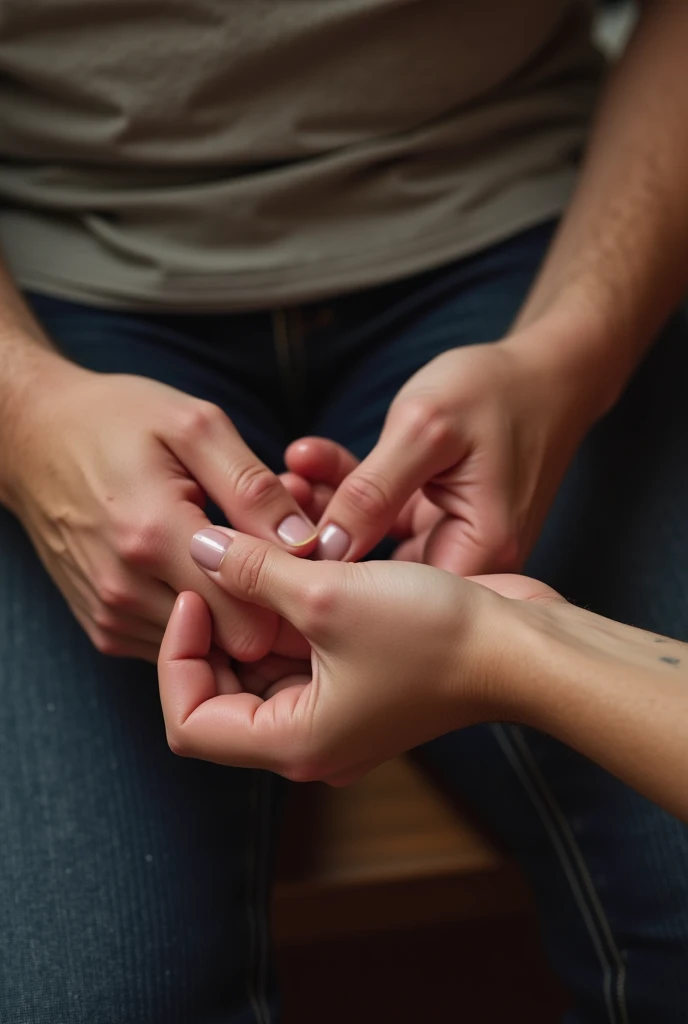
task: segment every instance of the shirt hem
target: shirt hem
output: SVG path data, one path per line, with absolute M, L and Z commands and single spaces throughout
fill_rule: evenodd
M 185 283 L 171 276 L 165 286 L 138 292 L 135 288 L 124 286 L 112 292 L 101 286 L 80 284 L 43 271 L 25 271 L 19 266 L 10 267 L 16 281 L 22 290 L 46 295 L 97 307 L 144 312 L 190 312 L 207 313 L 261 311 L 317 302 L 387 284 L 431 270 L 461 258 L 468 257 L 560 215 L 564 204 L 556 200 L 531 209 L 526 213 L 509 218 L 472 236 L 470 240 L 456 238 L 458 231 L 425 238 L 422 244 L 386 246 L 369 253 L 353 267 L 351 258 L 318 263 L 316 267 L 301 263 L 290 266 L 287 271 L 229 272 L 220 285 L 217 275 L 185 275 Z

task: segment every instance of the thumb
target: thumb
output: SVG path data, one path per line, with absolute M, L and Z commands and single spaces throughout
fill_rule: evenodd
M 311 634 L 320 609 L 324 609 L 330 603 L 328 594 L 333 594 L 337 587 L 338 570 L 336 566 L 310 562 L 291 555 L 269 542 L 225 528 L 211 527 L 197 532 L 191 540 L 190 553 L 197 565 L 219 586 L 233 597 L 275 611 L 306 636 Z

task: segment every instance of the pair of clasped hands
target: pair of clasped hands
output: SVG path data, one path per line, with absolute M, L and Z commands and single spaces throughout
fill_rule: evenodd
M 496 646 L 508 644 L 508 608 L 524 603 L 502 598 L 542 596 L 543 586 L 518 578 L 489 577 L 483 587 L 461 577 L 517 570 L 534 541 L 569 460 L 587 427 L 570 375 L 547 371 L 540 354 L 553 346 L 506 341 L 447 351 L 415 374 L 392 402 L 378 444 L 361 464 L 342 448 L 320 438 L 297 442 L 285 453 L 288 472 L 278 479 L 249 449 L 223 411 L 163 384 L 135 376 L 93 373 L 46 352 L 49 372 L 36 377 L 32 402 L 21 405 L 3 467 L 3 500 L 21 520 L 46 567 L 95 647 L 104 654 L 159 661 L 163 709 L 171 747 L 181 753 L 228 764 L 266 767 L 294 778 L 350 779 L 389 756 L 462 724 L 494 716 L 489 670 Z M 399 539 L 394 562 L 357 562 L 389 534 Z M 239 532 L 214 528 L 203 511 L 209 496 Z M 446 702 L 446 689 L 461 686 L 460 702 Z

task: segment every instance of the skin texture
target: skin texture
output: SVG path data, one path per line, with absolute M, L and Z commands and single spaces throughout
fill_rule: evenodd
M 338 563 L 300 561 L 263 541 L 223 529 L 228 548 L 217 570 L 204 570 L 219 589 L 281 615 L 299 635 L 310 660 L 271 657 L 250 667 L 233 664 L 212 645 L 211 618 L 204 601 L 193 592 L 179 596 L 167 630 L 159 660 L 160 692 L 170 746 L 175 753 L 231 765 L 267 768 L 297 781 L 321 779 L 340 786 L 358 778 L 378 762 L 456 728 L 493 719 L 517 721 L 544 729 L 598 762 L 674 812 L 688 819 L 688 645 L 618 624 L 568 604 L 550 588 L 522 576 L 487 576 L 471 582 L 428 566 L 399 562 Z

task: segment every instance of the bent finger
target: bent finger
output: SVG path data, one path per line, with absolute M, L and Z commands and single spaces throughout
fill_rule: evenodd
M 187 422 L 180 422 L 176 435 L 165 440 L 175 455 L 226 515 L 238 528 L 266 538 L 302 555 L 309 554 L 315 546 L 316 530 L 278 478 L 247 445 L 228 417 L 217 407 L 209 403 L 195 401 L 189 405 Z
M 370 551 L 393 527 L 409 499 L 436 475 L 449 469 L 463 454 L 451 445 L 449 435 L 436 434 L 417 425 L 411 416 L 407 421 L 398 411 L 389 416 L 375 449 L 340 484 L 322 518 L 315 558 L 356 561 Z

